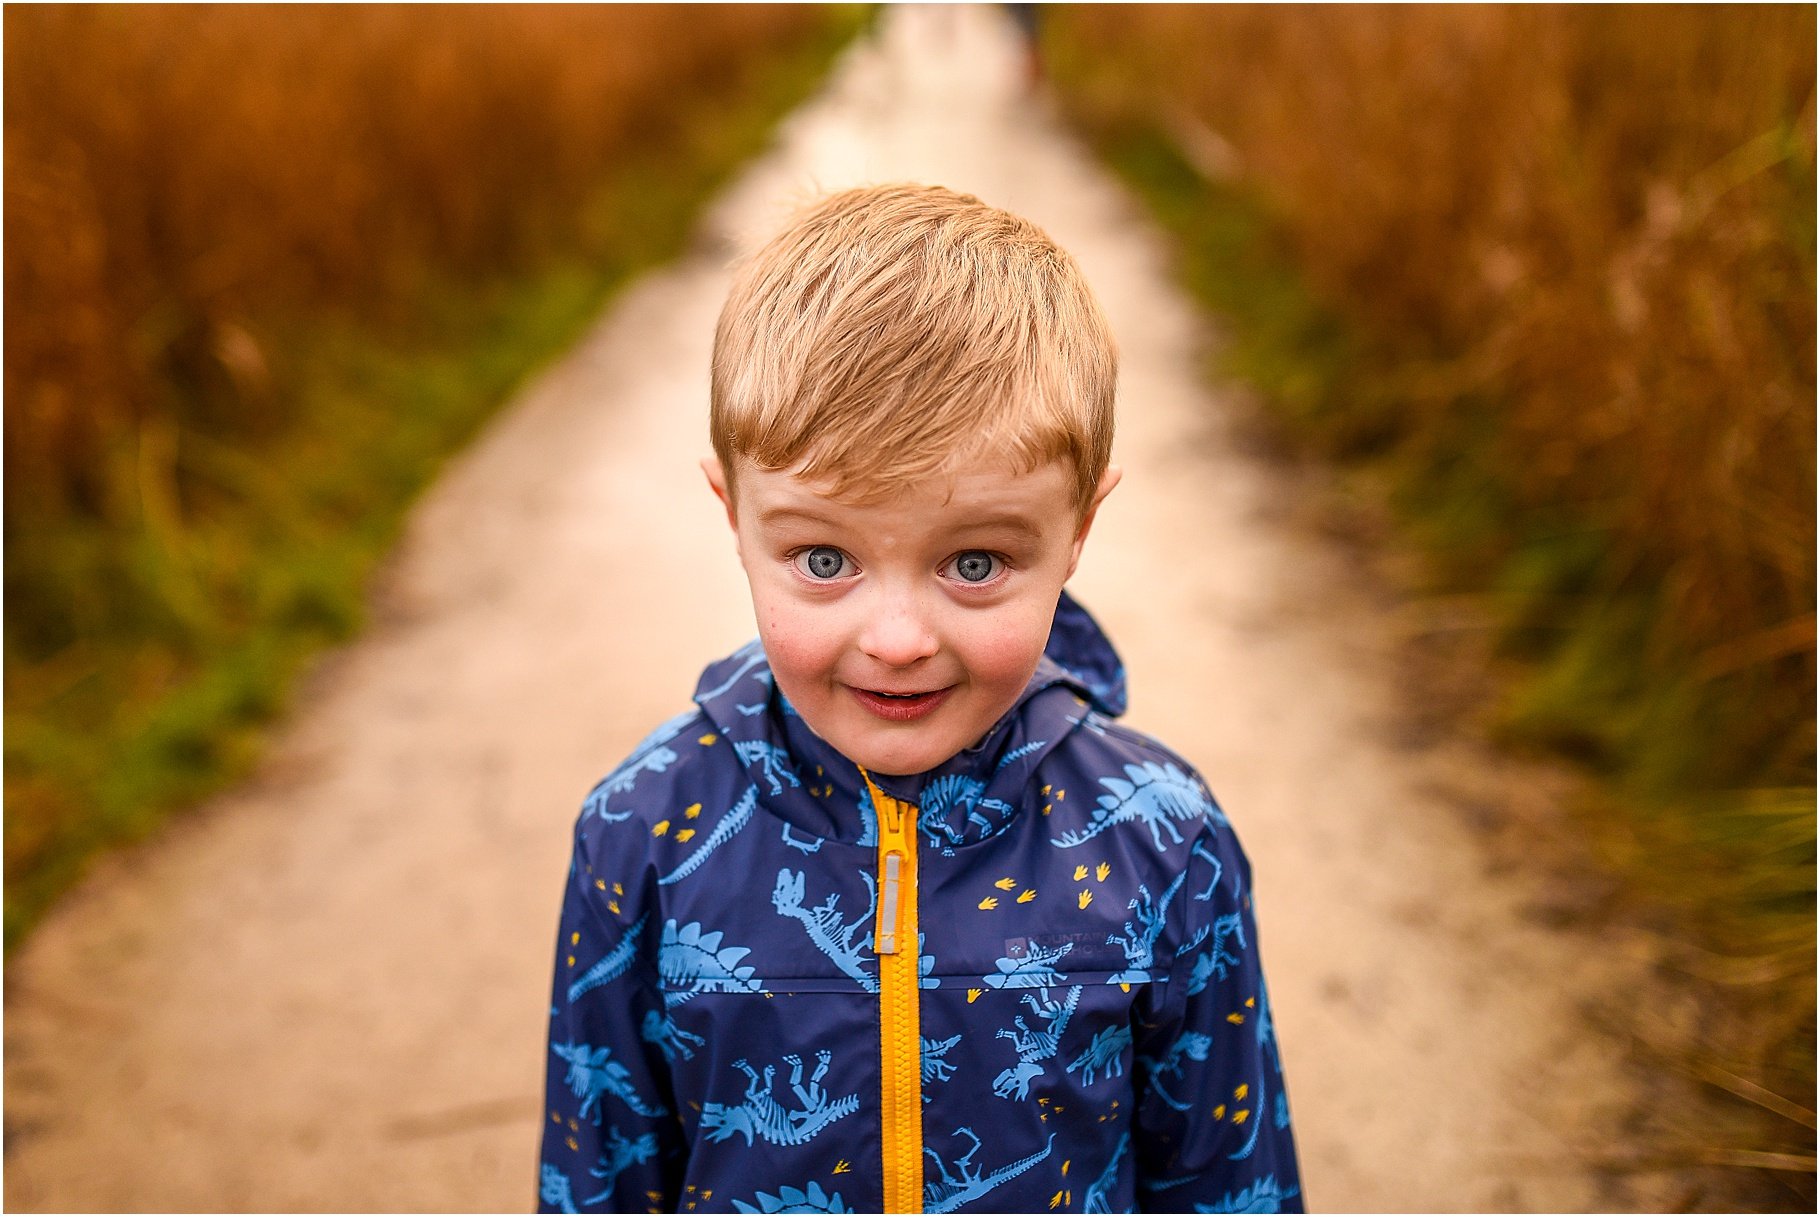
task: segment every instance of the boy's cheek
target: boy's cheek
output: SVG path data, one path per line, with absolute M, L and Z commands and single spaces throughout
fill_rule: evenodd
M 1052 626 L 1053 608 L 1035 605 L 1015 610 L 1015 616 L 969 629 L 957 639 L 973 680 L 983 684 L 1012 684 L 1021 688 L 1031 675 L 1043 652 Z
M 785 693 L 792 696 L 800 689 L 799 677 L 810 677 L 832 666 L 831 656 L 826 653 L 827 637 L 826 632 L 809 629 L 786 613 L 760 611 L 758 615 L 759 630 L 763 646 L 774 676 Z

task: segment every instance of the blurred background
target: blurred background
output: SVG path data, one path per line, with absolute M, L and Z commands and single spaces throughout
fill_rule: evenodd
M 1214 374 L 1251 386 L 1253 438 L 1283 458 L 1335 467 L 1346 506 L 1327 521 L 1350 542 L 1408 548 L 1407 589 L 1445 613 L 1423 637 L 1438 665 L 1493 675 L 1472 714 L 1503 748 L 1567 760 L 1592 778 L 1572 813 L 1622 903 L 1674 944 L 1668 960 L 1703 1002 L 1703 1036 L 1674 1063 L 1735 1104 L 1709 1163 L 1768 1196 L 1812 1203 L 1814 1115 L 1815 12 L 1809 6 L 1373 7 L 1070 5 L 1027 10 L 1030 80 L 1172 237 L 1180 280 L 1221 322 Z M 368 586 L 414 498 L 529 373 L 576 341 L 619 285 L 686 248 L 699 209 L 876 14 L 863 6 L 51 6 L 5 9 L 5 892 L 9 954 L 99 852 L 138 838 L 248 771 L 307 658 L 362 627 Z
M 1229 328 L 1217 369 L 1256 388 L 1265 440 L 1340 465 L 1357 509 L 1334 522 L 1342 533 L 1371 517 L 1422 553 L 1405 586 L 1443 606 L 1425 644 L 1499 676 L 1481 724 L 1505 748 L 1567 758 L 1596 778 L 1572 807 L 1576 823 L 1625 895 L 1681 944 L 1672 962 L 1710 998 L 1701 1060 L 1678 1063 L 1767 1111 L 1812 1199 L 1815 900 L 1815 26 L 1813 9 L 1778 6 L 1085 6 L 1053 6 L 1044 48 L 1065 112 L 1179 241 L 1183 281 Z M 1444 687 L 1424 688 L 1448 712 Z
M 698 208 L 732 169 L 762 148 L 775 120 L 810 91 L 863 16 L 854 6 L 45 5 L 6 10 L 6 298 L 5 360 L 6 934 L 9 947 L 97 848 L 134 838 L 247 768 L 302 659 L 361 623 L 364 580 L 396 535 L 405 506 L 526 375 L 578 337 L 615 285 L 682 249 Z

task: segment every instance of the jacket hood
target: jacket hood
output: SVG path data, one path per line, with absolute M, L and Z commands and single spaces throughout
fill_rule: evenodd
M 1030 778 L 1045 755 L 1080 726 L 1090 710 L 1112 718 L 1126 710 L 1125 670 L 1109 640 L 1087 611 L 1065 592 L 1060 597 L 1043 657 L 1017 701 L 981 740 L 927 773 L 907 776 L 872 775 L 883 792 L 919 807 L 919 826 L 929 844 L 947 851 L 993 837 L 1042 795 Z M 704 670 L 694 698 L 746 772 L 762 804 L 803 834 L 866 845 L 876 844 L 876 814 L 859 768 L 813 732 L 777 689 L 760 642 L 755 640 Z

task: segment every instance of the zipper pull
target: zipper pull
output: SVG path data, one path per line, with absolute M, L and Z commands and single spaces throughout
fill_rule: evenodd
M 906 836 L 905 805 L 881 792 L 862 767 L 863 774 L 878 817 L 879 842 L 878 859 L 879 901 L 875 916 L 875 954 L 897 954 L 899 917 L 902 904 L 902 888 L 909 846 Z
M 900 899 L 901 871 L 903 854 L 893 851 L 884 856 L 880 888 L 880 904 L 877 914 L 875 952 L 881 955 L 897 953 L 897 923 Z

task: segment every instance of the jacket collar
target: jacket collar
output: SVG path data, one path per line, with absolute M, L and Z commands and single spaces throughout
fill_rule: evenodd
M 947 851 L 993 837 L 1041 796 L 1030 779 L 1038 763 L 1081 724 L 1090 709 L 1111 717 L 1123 713 L 1126 703 L 1124 668 L 1106 636 L 1087 611 L 1064 592 L 1060 598 L 1045 652 L 1019 699 L 980 741 L 925 774 L 903 776 L 873 775 L 884 793 L 917 805 L 919 826 L 929 844 Z M 815 734 L 776 689 L 762 648 L 756 639 L 703 671 L 695 696 L 756 787 L 761 803 L 802 833 L 867 845 L 876 843 L 876 815 L 858 767 Z

